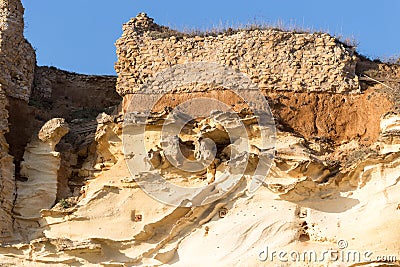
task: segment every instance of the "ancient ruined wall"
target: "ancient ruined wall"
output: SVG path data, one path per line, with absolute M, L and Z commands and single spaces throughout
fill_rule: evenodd
M 235 32 L 228 32 L 217 35 L 195 36 L 185 35 L 154 23 L 152 19 L 141 13 L 123 26 L 123 36 L 116 42 L 117 52 L 119 58 L 115 68 L 118 74 L 117 91 L 122 95 L 136 91 L 146 80 L 154 74 L 173 65 L 197 61 L 214 62 L 232 67 L 248 75 L 261 89 L 272 90 L 279 90 L 341 92 L 349 92 L 357 90 L 359 86 L 355 71 L 356 60 L 353 49 L 346 47 L 328 34 L 320 33 L 311 34 L 307 33 L 285 32 L 273 29 L 265 30 L 246 30 Z
M 24 25 L 23 16 L 24 12 L 24 8 L 19 0 L 4 0 L 0 2 L 0 61 L 0 83 L 2 88 L 8 96 L 28 101 L 30 94 L 33 81 L 33 74 L 36 61 L 36 58 L 34 50 L 31 45 L 27 42 L 23 35 Z

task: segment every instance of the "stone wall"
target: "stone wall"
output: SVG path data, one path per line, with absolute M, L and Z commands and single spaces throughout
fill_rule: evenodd
M 13 205 L 15 188 L 13 159 L 8 153 L 8 145 L 6 140 L 4 136 L 9 130 L 8 125 L 8 113 L 6 107 L 8 103 L 7 99 L 4 92 L 0 89 L 0 238 L 10 238 L 12 234 L 12 214 L 11 216 Z
M 12 98 L 27 102 L 29 98 L 33 81 L 33 73 L 36 61 L 35 52 L 31 45 L 27 42 L 23 36 L 24 25 L 23 18 L 24 8 L 19 0 L 2 0 L 0 3 L 0 119 L 0 204 L 0 238 L 3 240 L 11 239 L 13 235 L 13 218 L 12 214 L 13 204 L 15 197 L 15 181 L 13 157 L 9 155 L 9 145 L 4 136 L 9 130 L 8 113 L 9 99 Z
M 163 26 L 156 25 L 145 13 L 141 13 L 124 25 L 122 37 L 116 42 L 118 58 L 115 68 L 118 74 L 117 89 L 118 93 L 122 95 L 135 92 L 150 77 L 156 73 L 173 65 L 199 61 L 208 62 L 214 62 L 232 67 L 246 74 L 262 89 L 274 91 L 278 90 L 332 92 L 336 93 L 358 91 L 359 83 L 355 71 L 357 59 L 354 54 L 354 49 L 347 47 L 328 34 L 322 33 L 304 33 L 288 32 L 272 29 L 257 29 L 233 31 L 227 31 L 223 33 L 198 36 L 180 33 Z
M 25 38 L 23 37 L 24 25 L 23 16 L 24 12 L 24 8 L 19 0 L 4 0 L 0 2 L 0 83 L 2 88 L 8 96 L 28 101 L 32 87 L 34 70 L 36 61 L 35 51 Z

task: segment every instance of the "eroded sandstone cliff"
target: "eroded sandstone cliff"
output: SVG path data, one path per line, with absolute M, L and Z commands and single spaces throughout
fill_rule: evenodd
M 24 8 L 19 0 L 0 1 L 0 25 L 0 107 L 1 121 L 0 132 L 1 148 L 0 159 L 1 163 L 0 186 L 0 200 L 1 204 L 0 215 L 0 233 L 3 242 L 11 242 L 21 239 L 18 231 L 15 205 L 18 194 L 20 198 L 34 198 L 36 193 L 29 185 L 36 182 L 47 184 L 43 181 L 31 181 L 26 173 L 28 164 L 36 165 L 28 167 L 45 173 L 51 171 L 49 166 L 40 167 L 41 162 L 40 157 L 33 156 L 33 163 L 29 153 L 42 150 L 32 143 L 38 138 L 38 134 L 42 126 L 48 121 L 61 116 L 69 121 L 76 119 L 83 122 L 94 121 L 98 113 L 119 103 L 120 99 L 115 90 L 116 77 L 80 75 L 46 67 L 37 67 L 35 51 L 23 35 L 24 27 Z M 61 184 L 72 175 L 56 168 L 53 171 Z M 71 190 L 62 190 L 62 186 L 55 186 L 58 199 L 69 195 Z M 90 129 L 86 135 L 89 140 L 94 139 L 95 128 Z M 50 206 L 54 205 L 56 197 L 50 196 L 51 201 Z M 16 190 L 18 182 L 21 188 L 25 186 L 27 190 Z M 29 210 L 35 208 L 23 205 L 23 209 Z M 64 149 L 74 150 L 76 148 L 68 146 Z M 64 166 L 64 153 L 61 157 Z M 38 177 L 42 177 L 39 172 Z M 60 170 L 61 174 L 57 175 Z
M 33 72 L 35 64 L 35 54 L 33 49 L 23 36 L 24 25 L 23 20 L 23 6 L 19 0 L 10 0 L 0 2 L 0 8 L 1 12 L 0 19 L 0 81 L 1 109 L 2 119 L 0 139 L 1 139 L 1 173 L 0 186 L 1 190 L 0 194 L 1 206 L 0 215 L 1 219 L 0 224 L 0 234 L 3 239 L 12 238 L 13 234 L 13 220 L 12 211 L 15 194 L 15 189 L 14 166 L 12 157 L 9 155 L 8 146 L 4 136 L 9 130 L 8 117 L 13 115 L 8 113 L 7 108 L 12 100 L 9 98 L 18 99 L 15 101 L 28 101 L 31 89 L 31 84 L 33 80 Z
M 326 34 L 294 33 L 268 29 L 250 29 L 199 36 L 183 34 L 156 24 L 143 13 L 124 25 L 124 34 L 117 42 L 118 62 L 116 66 L 118 81 L 111 77 L 82 76 L 48 68 L 36 68 L 34 80 L 26 81 L 31 87 L 25 99 L 31 104 L 23 109 L 36 120 L 23 142 L 9 143 L 21 163 L 22 170 L 13 167 L 6 140 L 0 139 L 2 147 L 1 172 L 2 228 L 4 232 L 0 253 L 1 262 L 22 266 L 159 266 L 165 264 L 176 266 L 273 266 L 277 264 L 284 266 L 351 266 L 398 266 L 400 261 L 383 262 L 376 256 L 400 256 L 400 233 L 397 229 L 400 219 L 400 134 L 399 93 L 400 67 L 370 61 L 356 54 L 354 50 Z M 270 250 L 300 252 L 313 249 L 319 255 L 328 250 L 371 252 L 370 262 L 362 256 L 359 260 L 318 262 L 314 260 L 282 262 L 265 258 L 267 245 Z M 160 174 L 172 184 L 187 188 L 200 188 L 195 198 L 173 206 L 158 200 L 180 199 L 159 184 L 146 193 L 141 187 Z M 259 88 L 261 98 L 268 101 L 273 121 L 260 127 L 260 114 L 240 97 L 244 85 Z M 7 132 L 6 89 L 3 95 L 1 130 Z M 256 168 L 260 162 L 266 162 L 270 171 L 258 173 Z M 272 139 L 266 145 L 262 140 L 263 130 Z M 252 183 L 258 175 L 257 191 L 251 193 Z M 199 169 L 193 162 L 200 159 L 207 163 Z M 219 195 L 219 200 L 209 202 L 207 198 Z M 69 134 L 63 119 L 51 120 L 58 117 L 68 120 Z M 192 118 L 186 115 L 191 112 L 201 115 Z M 225 182 L 236 176 L 234 185 Z M 114 89 L 124 98 L 122 104 Z M 221 196 L 215 188 L 224 192 Z

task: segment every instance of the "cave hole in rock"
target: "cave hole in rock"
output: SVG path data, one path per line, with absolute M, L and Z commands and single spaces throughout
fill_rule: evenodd
M 232 141 L 227 131 L 223 127 L 211 128 L 208 125 L 204 127 L 200 122 L 206 118 L 196 118 L 198 119 L 187 122 L 182 128 L 177 136 L 173 136 L 166 134 L 161 138 L 159 143 L 150 148 L 149 144 L 146 145 L 148 155 L 148 159 L 154 169 L 159 169 L 164 176 L 168 177 L 175 174 L 181 175 L 181 179 L 188 181 L 194 178 L 204 181 L 211 170 L 215 176 L 215 169 L 222 163 L 230 160 L 231 152 L 230 153 Z M 195 170 L 185 171 L 185 168 L 180 169 L 180 166 L 184 166 L 189 162 L 204 161 L 206 163 L 201 170 Z M 176 150 L 169 151 L 174 145 Z M 165 162 L 169 162 L 166 166 Z M 170 162 L 171 158 L 173 162 Z

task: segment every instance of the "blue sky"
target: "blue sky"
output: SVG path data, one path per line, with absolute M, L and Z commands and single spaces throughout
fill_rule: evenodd
M 93 74 L 115 74 L 114 65 L 116 58 L 114 43 L 122 35 L 121 25 L 140 12 L 147 12 L 157 23 L 180 29 L 207 29 L 222 25 L 234 25 L 247 24 L 255 21 L 268 23 L 273 25 L 281 24 L 319 31 L 324 31 L 354 39 L 359 43 L 358 51 L 371 58 L 385 58 L 393 56 L 400 56 L 400 0 L 365 1 L 337 0 L 332 1 L 316 0 L 295 0 L 291 1 L 267 0 L 226 1 L 222 0 L 181 1 L 175 0 L 63 0 L 22 0 L 25 8 L 25 36 L 37 50 L 37 59 L 39 65 L 55 66 L 59 68 L 80 73 Z

